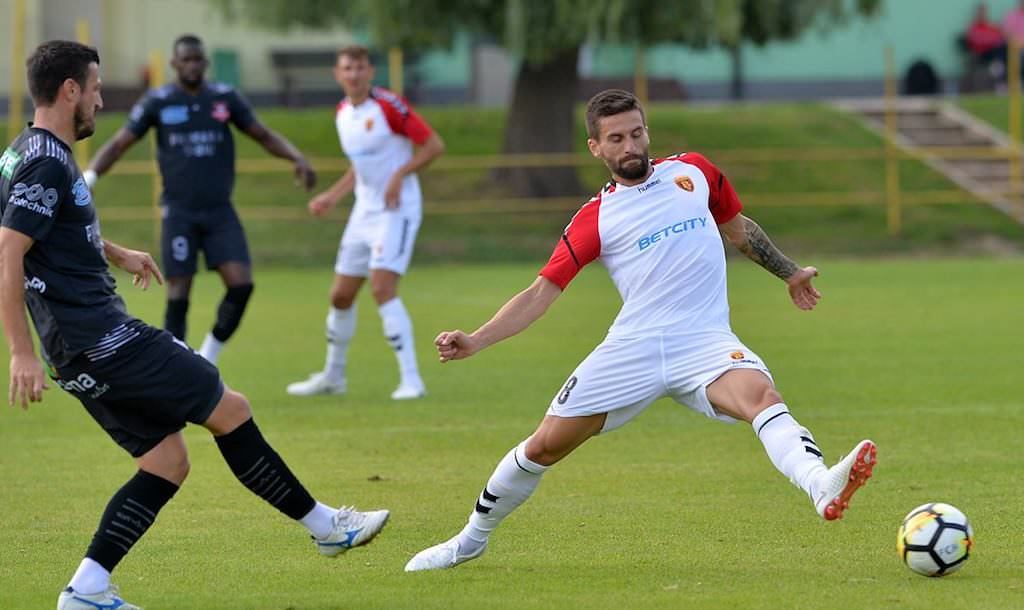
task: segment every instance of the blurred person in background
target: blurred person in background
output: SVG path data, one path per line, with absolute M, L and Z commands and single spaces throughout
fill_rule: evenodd
M 974 17 L 964 36 L 964 42 L 970 55 L 988 69 L 993 79 L 1000 80 L 1005 77 L 1006 55 L 1006 40 L 1002 29 L 988 19 L 988 10 L 986 4 L 980 3 L 976 8 Z
M 168 281 L 164 328 L 181 340 L 186 340 L 188 303 L 200 251 L 204 253 L 207 268 L 217 270 L 227 291 L 217 309 L 215 322 L 198 352 L 215 365 L 225 344 L 238 328 L 254 288 L 246 234 L 231 201 L 235 177 L 235 149 L 230 123 L 258 143 L 271 155 L 292 161 L 297 182 L 310 191 L 317 181 L 313 169 L 299 150 L 284 137 L 261 124 L 247 100 L 228 84 L 205 81 L 205 72 L 209 64 L 202 41 L 194 35 L 183 35 L 174 42 L 171 63 L 178 81 L 147 92 L 133 108 L 127 124 L 97 151 L 84 175 L 90 188 L 119 158 L 151 128 L 156 128 L 158 160 L 163 180 L 161 250 L 163 269 Z
M 445 146 L 439 135 L 417 114 L 407 100 L 384 88 L 372 86 L 374 71 L 367 48 L 351 45 L 339 50 L 333 75 L 346 96 L 337 106 L 335 122 L 342 150 L 352 165 L 329 189 L 312 198 L 307 205 L 311 214 L 318 217 L 326 214 L 349 194 L 355 192 L 355 202 L 339 245 L 327 319 L 327 351 L 324 369 L 286 387 L 290 395 L 342 394 L 347 390 L 346 365 L 348 347 L 356 329 L 356 296 L 367 279 L 381 319 L 385 337 L 395 353 L 401 379 L 391 396 L 394 400 L 416 399 L 426 395 L 426 387 L 419 372 L 414 346 L 412 321 L 398 293 L 398 283 L 409 267 L 422 215 L 422 194 L 416 173 L 442 154 Z

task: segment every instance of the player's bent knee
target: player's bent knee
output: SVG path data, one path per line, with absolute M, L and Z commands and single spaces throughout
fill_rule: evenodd
M 332 291 L 330 295 L 331 304 L 335 309 L 345 310 L 349 309 L 353 304 L 355 299 L 355 295 L 353 295 Z
M 252 410 L 247 398 L 241 393 L 226 389 L 223 396 L 207 420 L 202 425 L 216 435 L 221 435 L 229 433 L 245 422 L 252 418 Z
M 375 301 L 378 305 L 382 305 L 394 299 L 397 295 L 397 287 L 393 285 L 380 286 L 375 285 L 371 287 L 372 289 L 372 294 Z

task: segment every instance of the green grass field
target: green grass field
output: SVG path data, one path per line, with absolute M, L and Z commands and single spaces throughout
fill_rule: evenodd
M 473 329 L 534 275 L 539 264 L 414 267 L 402 290 L 413 316 L 429 397 L 416 403 L 392 404 L 386 397 L 397 380 L 371 300 L 361 302 L 359 329 L 350 353 L 349 396 L 293 400 L 283 386 L 322 365 L 324 302 L 330 270 L 258 270 L 256 294 L 249 315 L 221 361 L 225 380 L 251 397 L 262 430 L 314 493 L 327 502 L 391 508 L 393 520 L 378 541 L 333 560 L 319 557 L 301 529 L 250 495 L 232 477 L 205 430 L 187 431 L 193 465 L 191 477 L 154 527 L 114 574 L 127 598 L 148 608 L 307 610 L 343 608 L 1007 608 L 1024 608 L 1020 472 L 1024 464 L 1019 349 L 1024 260 L 819 260 L 823 301 L 818 311 L 803 314 L 791 306 L 780 283 L 749 262 L 733 259 L 729 283 L 736 332 L 769 363 L 788 402 L 833 462 L 862 437 L 872 437 L 880 446 L 877 473 L 840 523 L 821 522 L 805 497 L 773 469 L 748 426 L 720 425 L 663 400 L 626 428 L 590 442 L 549 473 L 535 496 L 502 525 L 484 558 L 449 572 L 406 574 L 401 570 L 411 554 L 459 530 L 499 457 L 530 432 L 571 369 L 600 341 L 619 304 L 604 271 L 588 268 L 535 328 L 468 361 L 438 365 L 428 343 L 437 331 L 457 326 Z M 75 568 L 109 496 L 134 469 L 70 396 L 51 388 L 43 405 L 0 411 L 0 609 L 48 608 Z M 896 529 L 905 512 L 934 499 L 954 503 L 972 519 L 977 539 L 975 555 L 960 573 L 945 579 L 924 579 L 903 568 L 894 551 Z M 213 275 L 203 275 L 194 294 L 191 339 L 199 340 L 211 321 L 220 286 Z M 132 311 L 152 323 L 162 316 L 163 291 L 136 292 L 121 278 Z

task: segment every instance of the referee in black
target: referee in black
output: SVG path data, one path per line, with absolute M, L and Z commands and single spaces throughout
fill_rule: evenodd
M 215 365 L 223 345 L 238 327 L 253 289 L 250 258 L 245 233 L 231 201 L 235 175 L 235 152 L 230 123 L 257 142 L 270 154 L 293 162 L 296 180 L 309 191 L 316 183 L 315 173 L 299 150 L 281 135 L 261 124 L 248 102 L 229 85 L 204 80 L 208 61 L 200 38 L 184 34 L 174 42 L 171 64 L 177 75 L 177 82 L 147 92 L 133 108 L 127 124 L 96 153 L 84 175 L 89 187 L 152 127 L 157 130 L 158 161 L 163 180 L 161 253 L 164 274 L 167 278 L 167 299 L 164 328 L 183 341 L 186 337 L 186 319 L 193 276 L 197 270 L 198 252 L 203 250 L 207 268 L 217 270 L 227 290 L 218 308 L 215 323 L 198 352 Z
M 126 249 L 102 238 L 91 193 L 73 158 L 71 144 L 94 133 L 96 112 L 102 107 L 97 50 L 75 42 L 55 41 L 40 45 L 27 61 L 28 85 L 35 105 L 34 120 L 0 156 L 0 319 L 10 352 L 10 404 L 42 401 L 47 372 L 60 388 L 74 395 L 112 439 L 134 457 L 138 470 L 111 498 L 80 566 L 58 599 L 57 610 L 138 609 L 122 600 L 110 581 L 110 573 L 148 529 L 163 506 L 174 496 L 190 469 L 182 430 L 187 422 L 207 427 L 232 472 L 248 489 L 308 529 L 322 555 L 335 555 L 371 540 L 386 523 L 388 510 L 365 512 L 327 507 L 313 498 L 259 432 L 246 397 L 224 386 L 216 367 L 167 332 L 149 326 L 128 314 L 108 268 L 108 261 L 133 275 L 133 283 L 147 289 L 151 281 L 163 282 L 161 273 L 148 253 Z M 36 356 L 25 313 L 26 304 L 37 332 L 46 371 Z

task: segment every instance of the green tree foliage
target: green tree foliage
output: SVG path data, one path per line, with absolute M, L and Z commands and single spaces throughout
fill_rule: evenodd
M 366 32 L 376 47 L 425 48 L 450 45 L 456 32 L 464 31 L 498 43 L 522 60 L 506 127 L 505 153 L 572 151 L 572 107 L 577 100 L 578 78 L 576 64 L 580 47 L 587 42 L 607 42 L 648 46 L 665 42 L 700 48 L 721 45 L 734 50 L 734 79 L 739 75 L 739 49 L 745 40 L 761 45 L 773 40 L 792 39 L 811 27 L 827 28 L 856 14 L 870 15 L 878 11 L 882 0 L 387 0 L 208 0 L 230 18 L 243 19 L 267 28 L 284 29 L 297 25 L 320 28 L 341 26 Z M 502 172 L 501 177 L 522 194 L 536 196 L 579 194 L 579 186 L 572 169 L 552 167 Z

